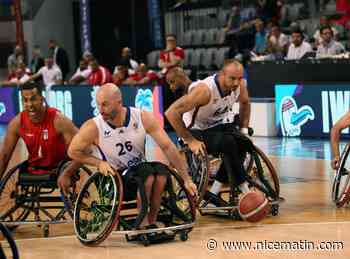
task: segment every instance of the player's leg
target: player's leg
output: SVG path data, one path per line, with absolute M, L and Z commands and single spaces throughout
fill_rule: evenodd
M 161 203 L 161 197 L 165 187 L 167 180 L 167 179 L 166 175 L 160 174 L 155 174 L 155 179 L 153 184 L 152 193 L 150 201 L 150 210 L 148 216 L 148 220 L 150 225 L 155 224 L 156 222 Z
M 149 175 L 146 179 L 144 183 L 145 188 L 145 192 L 148 203 L 149 204 L 150 204 L 152 192 L 154 180 L 155 179 L 154 175 Z M 137 193 L 137 207 L 138 211 L 141 211 L 141 204 L 142 200 L 141 195 L 139 190 Z M 148 220 L 148 215 L 146 214 L 140 225 L 141 228 L 150 224 Z

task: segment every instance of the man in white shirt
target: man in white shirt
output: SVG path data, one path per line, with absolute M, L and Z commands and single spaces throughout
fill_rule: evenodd
M 322 43 L 319 45 L 317 49 L 317 53 L 316 57 L 319 58 L 329 58 L 335 55 L 341 54 L 341 53 L 345 52 L 345 48 L 344 47 L 341 43 L 334 40 L 334 36 L 332 28 L 329 26 L 324 26 L 326 27 L 322 27 L 320 31 L 322 39 Z
M 16 76 L 12 78 L 8 81 L 6 81 L 0 82 L 0 86 L 18 86 L 23 84 L 28 81 L 30 77 L 26 74 L 24 69 L 20 68 L 17 68 L 15 72 Z
M 88 65 L 87 61 L 85 59 L 81 59 L 80 62 L 79 66 L 75 73 L 71 78 L 69 81 L 69 84 L 87 84 L 87 79 L 90 75 L 92 71 L 91 72 L 91 68 Z
M 302 58 L 306 53 L 311 52 L 312 52 L 312 48 L 310 44 L 304 41 L 303 34 L 301 30 L 299 29 L 297 29 L 293 31 L 291 36 L 292 38 L 292 43 L 289 47 L 288 52 L 286 59 L 289 60 L 298 60 Z
M 53 58 L 54 57 L 50 56 L 45 59 L 45 66 L 41 68 L 38 72 L 31 77 L 30 76 L 30 80 L 35 80 L 40 77 L 42 77 L 44 84 L 46 87 L 46 89 L 51 88 L 52 85 L 58 84 L 62 84 L 62 73 L 60 69 L 57 65 L 54 65 Z
M 281 32 L 279 27 L 278 25 L 274 25 L 271 29 L 271 32 L 269 37 L 268 38 L 268 45 L 269 47 L 274 49 L 276 53 L 275 54 L 280 57 L 284 57 L 287 51 L 288 46 L 289 42 L 289 37 Z

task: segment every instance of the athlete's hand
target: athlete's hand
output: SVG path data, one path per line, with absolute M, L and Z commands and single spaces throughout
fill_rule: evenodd
M 196 198 L 198 197 L 198 193 L 196 185 L 195 185 L 191 179 L 189 179 L 184 182 L 184 185 L 186 189 L 190 194 L 191 196 Z
M 57 181 L 57 183 L 59 187 L 62 191 L 65 196 L 68 196 L 69 190 L 72 185 L 71 176 L 66 173 L 63 172 L 59 177 Z
M 337 170 L 339 166 L 340 158 L 341 157 L 337 156 L 333 158 L 331 162 L 331 167 L 335 170 Z
M 196 155 L 200 155 L 205 156 L 206 152 L 205 144 L 202 142 L 196 139 L 194 139 L 188 142 L 187 142 L 189 149 Z
M 101 161 L 98 166 L 98 168 L 99 172 L 106 176 L 111 175 L 115 175 L 115 173 L 113 169 L 109 164 L 109 163 L 105 161 Z

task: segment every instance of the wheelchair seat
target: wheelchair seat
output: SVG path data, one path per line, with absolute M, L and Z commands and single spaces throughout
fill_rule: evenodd
M 20 172 L 19 177 L 19 185 L 24 186 L 36 186 L 44 188 L 57 188 L 57 181 L 58 177 L 56 173 L 52 173 L 42 174 L 35 174 L 27 172 Z

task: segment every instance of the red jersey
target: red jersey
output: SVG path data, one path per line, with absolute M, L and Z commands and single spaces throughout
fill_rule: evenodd
M 19 135 L 25 142 L 29 155 L 28 159 L 29 165 L 28 171 L 35 174 L 43 174 L 56 167 L 66 156 L 66 147 L 64 138 L 56 132 L 54 125 L 54 120 L 58 111 L 53 108 L 47 108 L 45 114 L 43 121 L 39 123 L 33 123 L 30 119 L 28 113 L 25 111 L 20 113 L 20 126 Z
M 157 81 L 159 78 L 156 72 L 155 72 L 151 70 L 149 70 L 143 78 L 139 73 L 136 73 L 130 76 L 129 78 L 135 81 L 140 81 L 146 77 L 150 79 L 152 81 Z
M 112 76 L 108 69 L 101 66 L 99 66 L 99 67 L 96 71 L 92 71 L 89 77 L 88 78 L 87 83 L 91 85 L 98 85 L 100 86 L 107 83 L 111 83 L 113 80 L 112 81 Z

